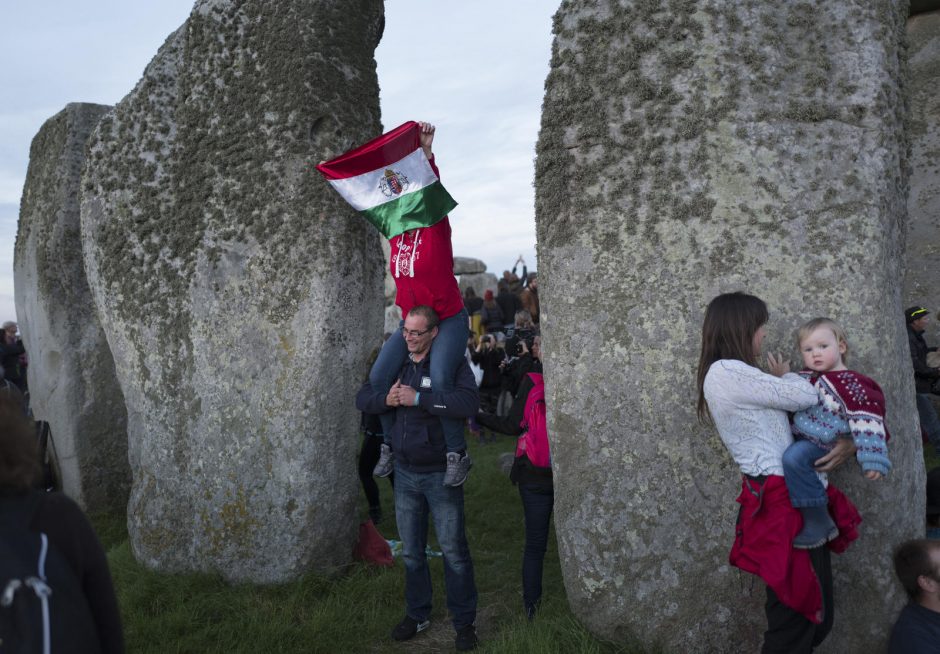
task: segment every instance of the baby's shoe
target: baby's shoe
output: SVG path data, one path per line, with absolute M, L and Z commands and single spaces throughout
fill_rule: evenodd
M 803 517 L 803 528 L 793 541 L 793 547 L 797 549 L 813 549 L 821 546 L 838 536 L 839 531 L 829 514 L 827 505 L 812 507 L 803 507 L 799 509 Z

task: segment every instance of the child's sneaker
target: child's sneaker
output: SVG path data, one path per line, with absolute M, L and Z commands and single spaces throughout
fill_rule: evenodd
M 816 507 L 803 507 L 799 509 L 803 517 L 803 528 L 793 541 L 793 547 L 797 549 L 813 549 L 821 546 L 838 536 L 839 531 L 829 514 L 827 504 Z
M 382 478 L 387 477 L 393 472 L 394 464 L 394 453 L 388 445 L 383 443 L 380 447 L 381 452 L 380 457 L 373 471 L 373 475 Z
M 444 486 L 456 487 L 462 485 L 466 480 L 468 476 L 472 461 L 468 453 L 462 455 L 457 452 L 448 452 L 446 456 L 446 469 L 443 481 Z

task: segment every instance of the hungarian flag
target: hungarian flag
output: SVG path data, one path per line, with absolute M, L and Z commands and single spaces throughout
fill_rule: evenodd
M 431 226 L 445 217 L 457 204 L 442 185 L 420 145 L 418 123 L 409 121 L 385 134 L 334 159 L 315 166 L 342 197 L 389 239 L 408 230 Z

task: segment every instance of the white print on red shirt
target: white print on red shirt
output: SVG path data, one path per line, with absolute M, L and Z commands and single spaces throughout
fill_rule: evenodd
M 420 233 L 421 229 L 415 229 L 413 232 L 406 232 L 400 236 L 397 253 L 393 254 L 392 259 L 396 278 L 403 275 L 411 277 L 414 277 L 414 265 L 415 261 L 418 257 L 417 252 L 421 242 Z M 413 235 L 411 244 L 406 244 L 405 239 L 409 233 Z

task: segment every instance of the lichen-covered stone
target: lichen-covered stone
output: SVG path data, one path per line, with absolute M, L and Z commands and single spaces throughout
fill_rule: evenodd
M 96 124 L 111 108 L 99 104 L 71 104 L 44 123 L 32 142 L 29 167 L 23 193 L 14 258 L 15 299 L 18 319 L 30 361 L 28 371 L 31 407 L 36 418 L 49 422 L 65 491 L 88 511 L 123 512 L 126 506 L 130 484 L 127 450 L 126 410 L 108 344 L 97 317 L 82 263 L 79 208 L 80 184 L 86 143 Z
M 715 294 L 742 288 L 766 299 L 772 313 L 767 347 L 793 352 L 792 331 L 803 320 L 827 314 L 846 325 L 852 345 L 851 365 L 877 379 L 886 389 L 894 469 L 886 483 L 864 482 L 853 462 L 833 476 L 863 510 L 860 542 L 835 562 L 838 611 L 827 651 L 878 651 L 903 599 L 889 563 L 892 544 L 923 532 L 923 465 L 914 423 L 913 390 L 901 312 L 900 278 L 907 189 L 902 6 L 856 0 L 774 3 L 745 0 L 603 1 L 565 0 L 554 18 L 555 35 L 536 160 L 536 213 L 549 432 L 552 441 L 557 534 L 568 598 L 575 613 L 595 632 L 612 639 L 662 645 L 665 651 L 757 651 L 764 626 L 764 586 L 726 563 L 733 536 L 739 475 L 716 433 L 695 421 L 695 374 L 704 308 Z
M 310 569 L 325 570 L 349 561 L 355 534 L 357 416 L 351 398 L 365 373 L 366 356 L 381 330 L 382 266 L 378 234 L 325 184 L 312 167 L 381 132 L 374 50 L 384 26 L 381 0 L 286 2 L 199 0 L 186 23 L 168 38 L 133 91 L 101 122 L 90 143 L 82 200 L 82 234 L 89 281 L 112 349 L 128 409 L 129 449 L 133 480 L 128 519 L 132 551 L 144 564 L 162 570 L 215 570 L 231 580 L 282 582 Z
M 910 132 L 911 138 L 909 216 L 906 253 L 904 258 L 906 269 L 903 298 L 906 306 L 920 304 L 936 312 L 940 309 L 940 229 L 940 11 L 910 17 L 907 24 L 909 51 L 911 113 Z M 932 328 L 927 333 L 928 339 L 937 332 Z

